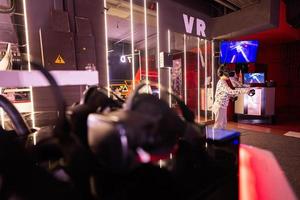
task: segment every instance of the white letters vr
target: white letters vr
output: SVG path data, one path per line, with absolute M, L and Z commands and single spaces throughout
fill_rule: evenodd
M 190 34 L 193 32 L 194 25 L 195 19 L 194 17 L 186 15 L 187 14 L 183 14 L 183 18 L 186 32 Z M 204 21 L 198 18 L 196 18 L 196 35 L 204 37 L 206 37 L 205 30 L 206 29 L 206 25 Z

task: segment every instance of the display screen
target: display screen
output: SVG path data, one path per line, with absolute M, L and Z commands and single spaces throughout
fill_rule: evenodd
M 265 83 L 265 73 L 245 73 L 244 76 L 244 84 L 260 83 Z
M 227 41 L 221 42 L 220 51 L 221 49 L 220 56 L 220 61 L 222 64 L 229 63 L 249 63 L 256 62 L 257 51 L 258 47 L 258 41 L 254 40 L 250 40 L 252 41 Z

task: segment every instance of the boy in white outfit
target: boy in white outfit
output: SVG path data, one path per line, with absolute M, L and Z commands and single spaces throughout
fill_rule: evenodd
M 213 105 L 212 110 L 215 115 L 215 122 L 213 128 L 218 129 L 225 129 L 227 125 L 227 108 L 229 101 L 230 97 L 232 97 L 236 96 L 240 94 L 246 94 L 250 92 L 250 88 L 241 88 L 231 89 L 227 83 L 226 81 L 230 80 L 229 79 L 229 71 L 227 67 L 225 66 L 221 66 L 218 70 L 218 75 L 220 78 L 217 84 L 215 96 L 215 100 Z

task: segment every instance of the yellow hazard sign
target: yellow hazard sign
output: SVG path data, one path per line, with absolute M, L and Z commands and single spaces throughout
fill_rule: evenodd
M 65 62 L 61 55 L 59 54 L 56 59 L 55 62 L 55 64 L 65 64 Z

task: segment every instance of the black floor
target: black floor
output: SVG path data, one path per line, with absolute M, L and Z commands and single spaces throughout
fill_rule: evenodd
M 240 130 L 241 134 L 241 143 L 253 146 L 271 151 L 274 155 L 285 173 L 296 195 L 300 200 L 300 139 L 298 138 L 291 137 L 280 135 L 271 134 L 265 133 L 258 133 L 250 131 L 244 130 Z

